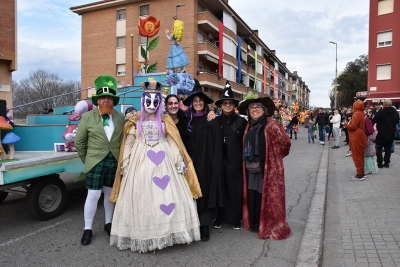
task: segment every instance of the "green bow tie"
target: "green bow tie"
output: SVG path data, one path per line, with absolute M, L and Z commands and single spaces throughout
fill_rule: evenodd
M 103 114 L 102 116 L 101 114 L 103 121 L 103 128 L 105 126 L 109 126 L 109 123 L 108 123 L 110 116 L 107 114 Z

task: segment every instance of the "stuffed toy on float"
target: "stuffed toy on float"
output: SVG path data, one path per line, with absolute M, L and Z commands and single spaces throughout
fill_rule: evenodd
M 66 129 L 64 132 L 62 136 L 65 141 L 66 139 L 66 141 L 64 145 L 64 151 L 67 152 L 76 152 L 76 149 L 74 145 L 74 140 L 76 135 L 77 127 L 78 129 L 78 124 L 71 124 L 72 121 L 79 121 L 81 118 L 83 113 L 87 112 L 93 109 L 93 105 L 91 101 L 85 100 L 81 100 L 76 104 L 74 109 L 74 113 L 72 114 L 68 117 L 69 123 L 66 127 Z
M 0 144 L 0 160 L 14 160 L 15 158 L 15 154 L 14 143 L 18 142 L 22 139 L 16 135 L 12 132 L 8 132 L 5 136 Z M 12 125 L 7 122 L 3 116 L 0 116 L 0 130 L 11 130 L 13 129 Z M 1 144 L 1 143 L 9 146 L 9 154 L 7 155 L 4 150 Z

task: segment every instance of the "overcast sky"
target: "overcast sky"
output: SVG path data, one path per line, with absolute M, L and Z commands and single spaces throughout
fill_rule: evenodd
M 311 91 L 310 105 L 329 107 L 328 92 L 335 74 L 335 46 L 328 41 L 338 42 L 338 72 L 343 70 L 347 62 L 351 61 L 368 52 L 368 22 L 369 0 L 337 0 L 333 1 L 319 0 L 281 0 L 277 2 L 254 0 L 229 0 L 229 4 L 251 28 L 259 30 L 259 36 L 270 49 L 275 50 L 278 57 L 282 62 L 286 62 L 290 71 L 297 71 L 299 76 L 305 81 Z M 69 10 L 69 7 L 89 3 L 95 1 L 75 0 L 17 0 L 18 28 L 18 71 L 13 73 L 13 79 L 18 81 L 28 77 L 29 73 L 40 68 L 57 74 L 65 80 L 79 81 L 81 69 L 81 17 Z

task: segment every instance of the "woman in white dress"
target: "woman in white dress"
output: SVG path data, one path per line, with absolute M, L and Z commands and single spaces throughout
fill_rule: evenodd
M 116 177 L 110 201 L 116 203 L 112 224 L 110 245 L 115 245 L 121 250 L 129 248 L 133 251 L 145 252 L 163 248 L 177 244 L 189 243 L 200 240 L 199 223 L 195 202 L 193 198 L 201 197 L 201 192 L 191 159 L 188 155 L 173 121 L 168 115 L 162 115 L 162 110 L 160 90 L 161 84 L 157 82 L 147 82 L 141 84 L 145 89 L 142 99 L 142 112 L 139 119 L 135 116 L 125 124 L 124 135 L 121 145 L 120 160 Z

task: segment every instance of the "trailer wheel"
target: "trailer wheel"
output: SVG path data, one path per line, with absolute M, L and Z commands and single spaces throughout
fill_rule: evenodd
M 56 175 L 51 176 L 47 176 L 39 179 L 33 182 L 28 189 L 27 193 L 26 198 L 27 207 L 32 216 L 40 220 L 48 220 L 56 217 L 60 215 L 63 211 L 67 203 L 67 192 L 66 187 L 63 181 Z
M 8 192 L 0 191 L 0 203 L 4 201 L 8 195 Z

